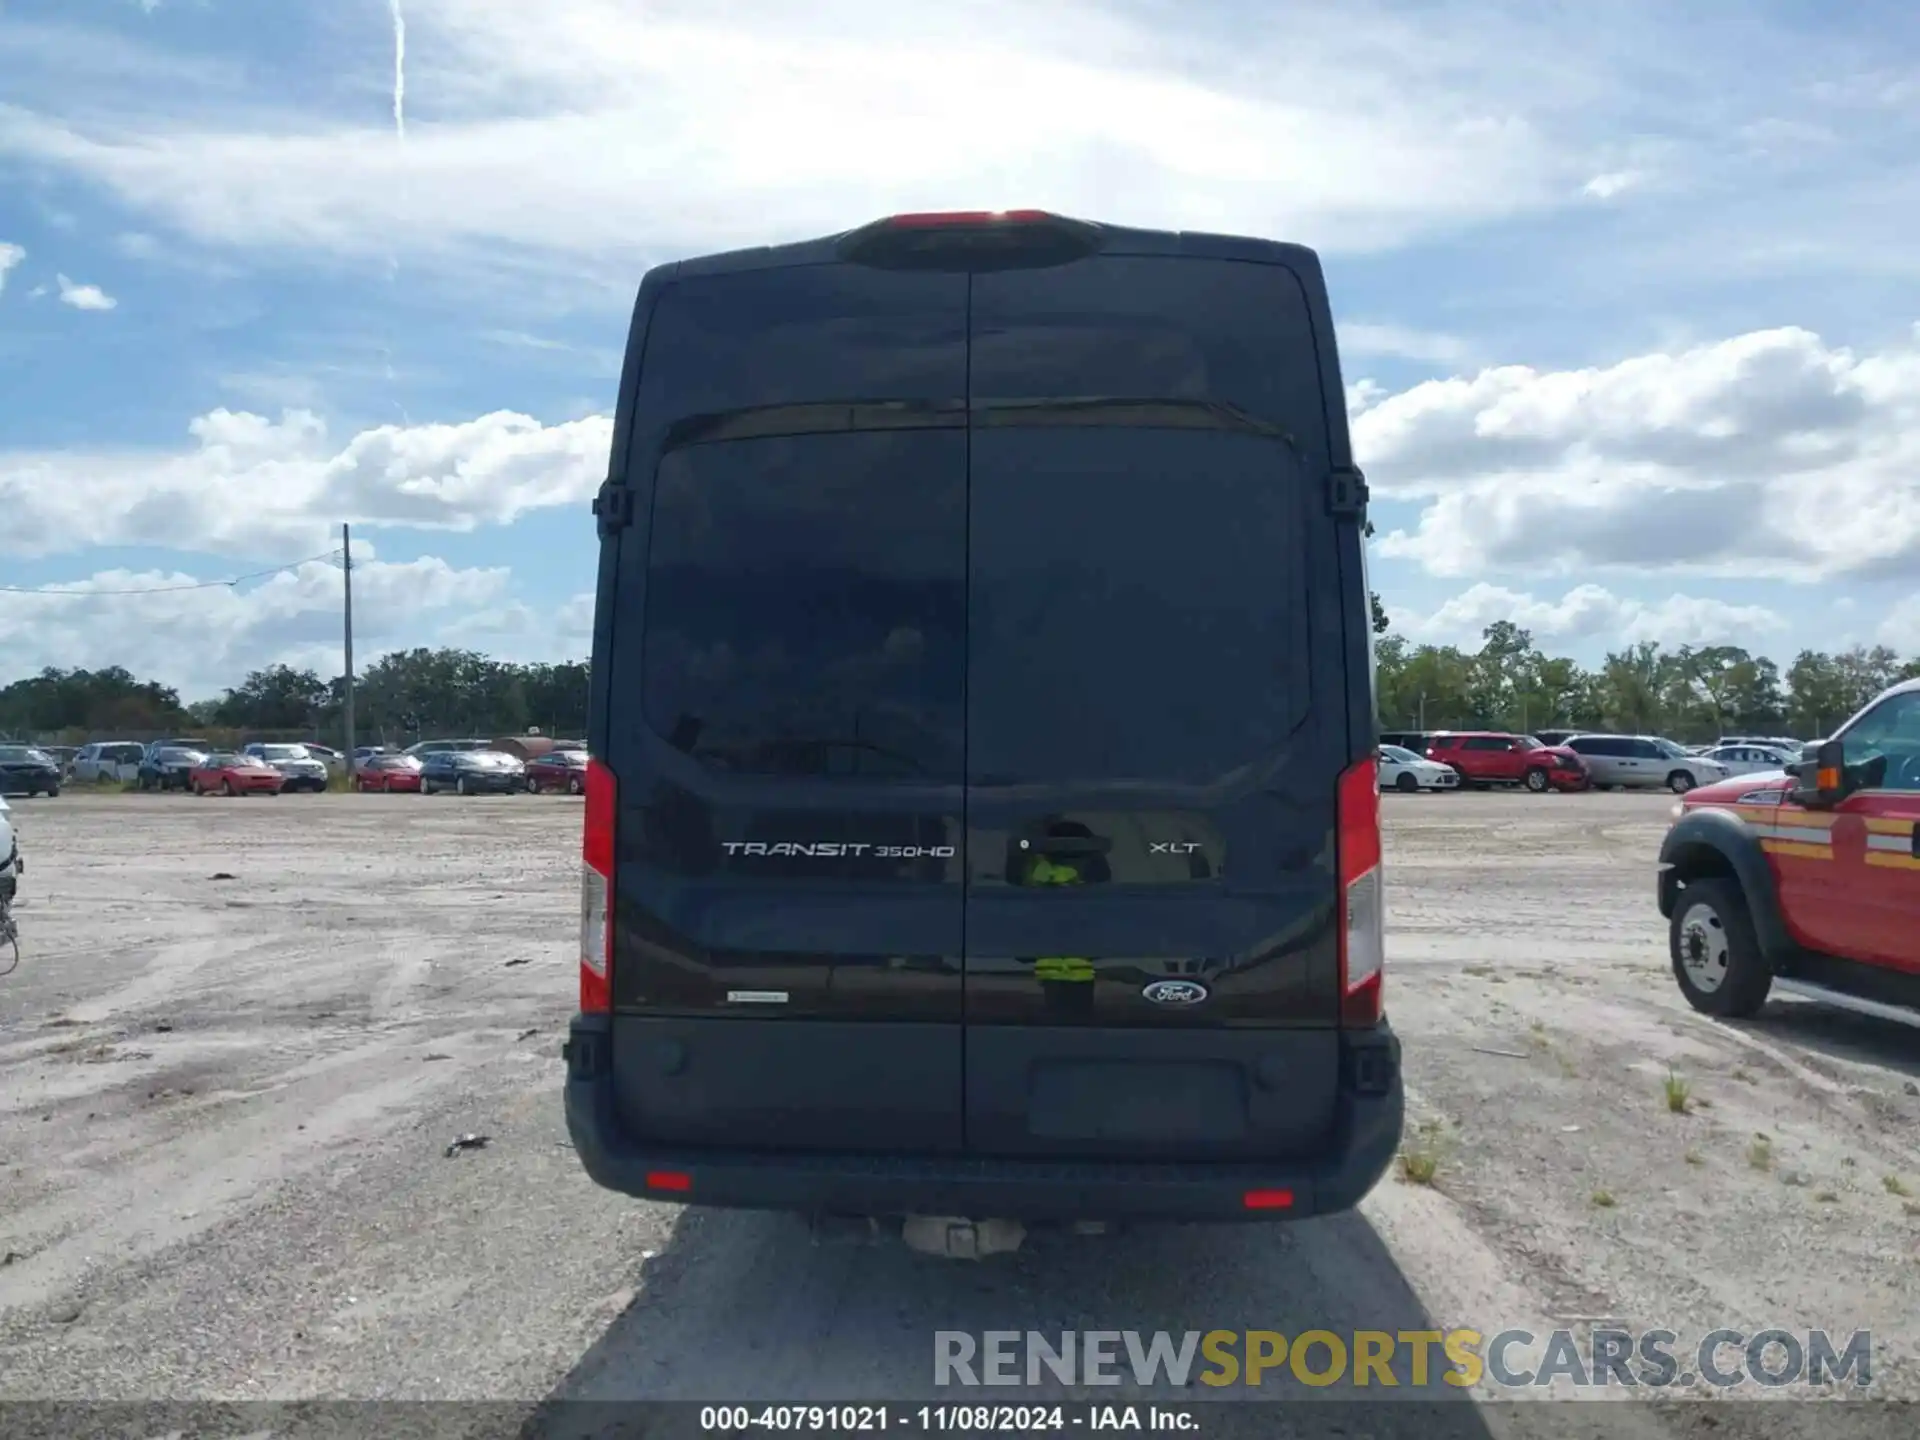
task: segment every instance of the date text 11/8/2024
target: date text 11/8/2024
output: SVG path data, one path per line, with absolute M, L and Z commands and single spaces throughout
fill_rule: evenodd
M 1096 1404 L 997 1405 L 960 1403 L 911 1406 L 868 1404 L 824 1405 L 718 1405 L 701 1407 L 701 1433 L 718 1434 L 789 1431 L 831 1435 L 909 1431 L 931 1433 L 996 1433 L 1098 1431 L 1198 1432 L 1201 1422 L 1194 1407 L 1159 1405 Z

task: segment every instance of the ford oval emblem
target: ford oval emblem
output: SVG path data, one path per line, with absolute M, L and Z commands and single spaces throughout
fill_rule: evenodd
M 1143 988 L 1142 994 L 1145 999 L 1157 1005 L 1184 1006 L 1197 1004 L 1207 999 L 1210 992 L 1205 985 L 1189 980 L 1167 979 L 1151 983 Z

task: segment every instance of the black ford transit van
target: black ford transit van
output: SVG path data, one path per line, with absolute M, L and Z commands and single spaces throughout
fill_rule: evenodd
M 634 310 L 599 521 L 585 819 L 579 1011 L 566 1048 L 565 1115 L 584 1168 L 603 1187 L 669 1201 L 838 1215 L 1092 1221 L 1286 1219 L 1353 1207 L 1390 1165 L 1403 1127 L 1399 1049 L 1382 1009 L 1383 924 L 1362 476 L 1354 467 L 1325 284 L 1314 252 L 1277 242 L 1107 227 L 1036 212 L 901 216 L 818 241 L 667 264 L 646 275 Z

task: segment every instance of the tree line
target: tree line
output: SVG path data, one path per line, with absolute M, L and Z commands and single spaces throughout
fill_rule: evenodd
M 1507 621 L 1488 625 L 1477 648 L 1417 645 L 1390 631 L 1375 636 L 1378 723 L 1385 729 L 1588 729 L 1660 734 L 1689 742 L 1735 733 L 1823 737 L 1888 684 L 1920 674 L 1920 659 L 1904 659 L 1886 647 L 1858 647 L 1836 654 L 1803 649 L 1786 666 L 1737 646 L 1665 647 L 1648 641 L 1610 653 L 1594 669 L 1541 651 L 1528 631 Z M 119 667 L 44 671 L 0 688 L 0 735 L 77 744 L 87 738 L 148 738 L 185 730 L 342 742 L 344 681 L 279 664 L 253 672 L 217 698 L 183 704 L 177 691 Z M 419 648 L 383 655 L 356 679 L 356 733 L 362 743 L 391 743 L 434 735 L 584 734 L 588 679 L 585 663 L 514 664 L 464 650 Z
M 1610 653 L 1594 668 L 1543 653 L 1527 630 L 1502 620 L 1485 628 L 1478 649 L 1414 644 L 1391 632 L 1376 637 L 1376 706 L 1382 729 L 1497 729 L 1522 733 L 1542 729 L 1574 729 L 1663 735 L 1682 742 L 1702 742 L 1730 733 L 1823 738 L 1888 685 L 1920 675 L 1920 658 L 1904 659 L 1888 647 L 1856 647 L 1836 654 L 1802 649 L 1784 669 L 1774 660 L 1734 645 L 1665 647 L 1646 641 Z
M 89 738 L 161 738 L 170 733 L 192 732 L 217 740 L 242 735 L 258 738 L 304 738 L 337 745 L 344 742 L 344 676 L 324 679 L 314 670 L 275 665 L 254 671 L 217 697 L 184 704 L 177 690 L 115 666 L 97 670 L 49 668 L 0 688 L 0 734 L 48 743 L 80 743 Z M 585 662 L 517 664 L 458 649 L 416 649 L 385 654 L 355 678 L 355 729 L 358 743 L 400 743 L 427 736 L 516 736 L 536 728 L 550 735 L 581 736 L 586 728 L 588 673 Z

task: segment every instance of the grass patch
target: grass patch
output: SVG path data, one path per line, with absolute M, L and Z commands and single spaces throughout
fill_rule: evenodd
M 1755 1170 L 1766 1171 L 1771 1170 L 1774 1162 L 1774 1157 L 1771 1139 L 1763 1134 L 1756 1134 L 1747 1147 L 1747 1157 L 1749 1165 Z
M 1697 1149 L 1688 1148 L 1683 1157 L 1685 1163 L 1692 1166 L 1700 1166 L 1704 1164 L 1704 1158 Z
M 1616 1208 L 1617 1203 L 1615 1197 L 1609 1192 L 1605 1190 L 1595 1190 L 1591 1197 L 1591 1202 L 1594 1207 L 1604 1209 Z
M 1920 1218 L 1920 1203 L 1912 1201 L 1904 1202 L 1902 1208 L 1904 1214 L 1909 1217 Z
M 1691 1097 L 1691 1088 L 1689 1082 L 1670 1067 L 1663 1083 L 1663 1091 L 1666 1107 L 1670 1113 L 1685 1114 L 1689 1109 Z
M 1883 1188 L 1890 1194 L 1899 1197 L 1909 1197 L 1912 1192 L 1899 1176 L 1891 1174 L 1883 1176 L 1882 1181 Z
M 1754 1076 L 1743 1068 L 1735 1068 L 1731 1073 L 1733 1079 L 1745 1083 L 1754 1083 Z
M 1816 1203 L 1827 1204 L 1837 1204 L 1840 1198 L 1836 1192 L 1829 1190 L 1824 1190 L 1816 1193 L 1815 1197 Z

